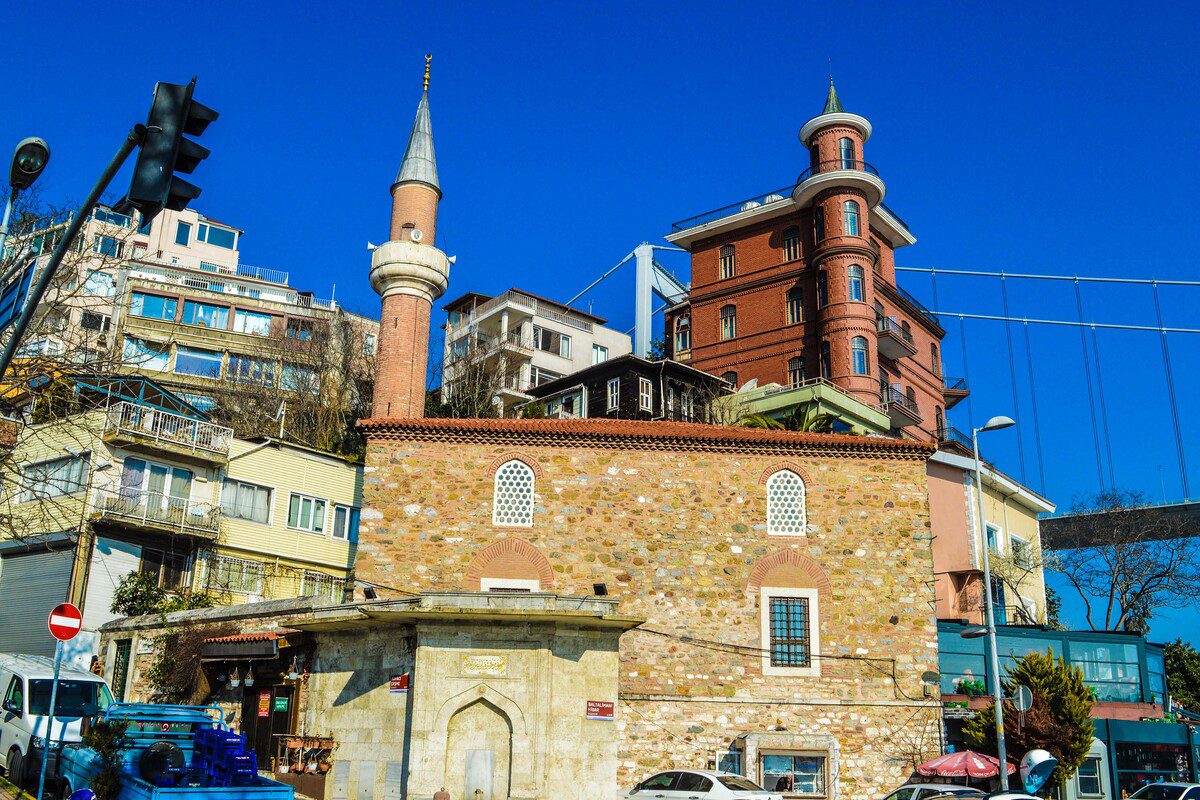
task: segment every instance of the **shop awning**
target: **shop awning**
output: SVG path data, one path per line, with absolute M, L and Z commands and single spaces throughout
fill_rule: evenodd
M 204 639 L 200 656 L 205 660 L 251 659 L 273 658 L 278 655 L 280 642 L 290 634 L 296 634 L 300 631 L 284 629 L 276 631 L 248 633 Z
M 963 751 L 944 755 L 917 766 L 917 773 L 926 776 L 951 777 L 988 778 L 997 776 L 999 772 L 999 762 L 997 758 L 971 751 Z M 1006 767 L 1009 774 L 1015 773 L 1018 769 L 1010 762 Z

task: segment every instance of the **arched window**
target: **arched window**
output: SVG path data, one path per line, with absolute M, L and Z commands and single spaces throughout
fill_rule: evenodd
M 493 525 L 512 527 L 531 527 L 533 522 L 535 479 L 534 471 L 522 461 L 515 459 L 503 463 L 496 471 L 494 479 L 493 514 Z
M 818 205 L 814 210 L 814 241 L 820 243 L 825 237 L 825 231 L 824 208 Z
M 862 267 L 857 265 L 851 265 L 848 270 L 848 296 L 851 301 L 856 301 L 860 302 L 864 301 L 864 272 Z
M 731 304 L 722 307 L 720 311 L 721 339 L 726 340 L 734 338 L 737 333 L 736 307 Z
M 936 374 L 940 375 L 942 369 L 939 350 L 937 343 L 931 343 L 930 347 L 932 371 Z
M 787 374 L 789 387 L 794 388 L 801 386 L 805 378 L 805 359 L 801 356 L 789 358 L 787 365 Z
M 853 338 L 851 343 L 853 371 L 855 375 L 869 375 L 868 348 L 867 338 L 859 336 Z
M 817 272 L 817 299 L 818 307 L 825 307 L 828 303 L 828 282 L 827 271 L 822 269 Z
M 830 345 L 828 341 L 822 341 L 820 345 L 820 369 L 821 377 L 827 380 L 831 378 L 831 366 Z
M 936 434 L 939 440 L 944 440 L 946 424 L 945 426 L 944 412 L 941 406 L 935 406 L 935 418 Z
M 734 245 L 729 244 L 721 246 L 719 254 L 719 278 L 724 279 L 733 277 L 735 273 L 736 252 Z
M 685 352 L 691 350 L 690 316 L 685 315 L 675 319 L 674 347 L 675 353 Z
M 785 261 L 792 261 L 801 258 L 801 235 L 799 226 L 790 226 L 784 230 L 782 235 L 783 255 Z
M 803 319 L 803 290 L 799 287 L 794 287 L 787 291 L 786 300 L 786 323 L 790 325 L 802 323 Z
M 905 389 L 905 396 L 908 404 L 911 410 L 916 411 L 917 407 L 915 394 L 915 390 L 911 385 Z
M 799 474 L 787 469 L 773 473 L 766 482 L 767 505 L 767 527 L 769 535 L 806 535 L 807 529 L 806 502 L 806 492 L 805 485 Z
M 903 332 L 905 339 L 910 342 L 912 341 L 911 329 L 911 325 L 906 319 L 901 322 L 901 328 Z
M 838 141 L 839 158 L 840 164 L 842 169 L 855 169 L 855 149 L 853 140 L 847 137 L 843 137 Z
M 846 200 L 843 205 L 844 229 L 844 234 L 848 236 L 859 236 L 859 206 L 857 202 L 852 200 Z
M 722 380 L 729 384 L 731 386 L 736 388 L 738 384 L 738 374 L 734 371 L 727 371 L 721 375 Z

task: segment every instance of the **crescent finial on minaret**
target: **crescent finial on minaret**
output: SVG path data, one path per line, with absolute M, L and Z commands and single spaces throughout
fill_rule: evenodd
M 432 54 L 428 52 L 425 56 L 425 70 L 423 80 L 423 90 L 428 91 L 430 80 L 430 66 L 432 58 Z

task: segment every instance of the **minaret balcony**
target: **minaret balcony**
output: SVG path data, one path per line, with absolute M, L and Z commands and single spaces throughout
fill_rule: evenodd
M 864 160 L 840 158 L 821 162 L 800 174 L 792 194 L 794 202 L 801 208 L 806 207 L 817 194 L 827 189 L 837 187 L 847 187 L 860 189 L 866 196 L 870 207 L 876 207 L 886 194 L 886 188 L 875 167 Z

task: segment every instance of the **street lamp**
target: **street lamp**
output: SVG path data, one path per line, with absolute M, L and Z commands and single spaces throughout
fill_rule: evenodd
M 10 166 L 9 183 L 9 191 L 0 227 L 0 259 L 3 255 L 9 230 L 10 217 L 15 198 L 19 192 L 30 187 L 40 175 L 48 162 L 50 155 L 49 145 L 43 140 L 36 137 L 27 137 L 19 142 L 14 151 Z
M 973 429 L 972 436 L 976 490 L 977 494 L 980 541 L 982 546 L 983 556 L 985 607 L 985 627 L 990 650 L 990 670 L 993 677 L 993 692 L 995 708 L 995 720 L 1001 788 L 1006 789 L 1008 785 L 1007 762 L 1003 717 L 1003 691 L 1001 686 L 997 648 L 989 553 L 990 549 L 987 538 L 982 481 L 982 468 L 978 440 L 978 433 L 1008 428 L 1016 424 L 1013 419 L 1003 416 L 994 416 L 981 427 Z M 971 638 L 980 635 L 978 629 L 970 629 L 963 634 L 975 634 Z

